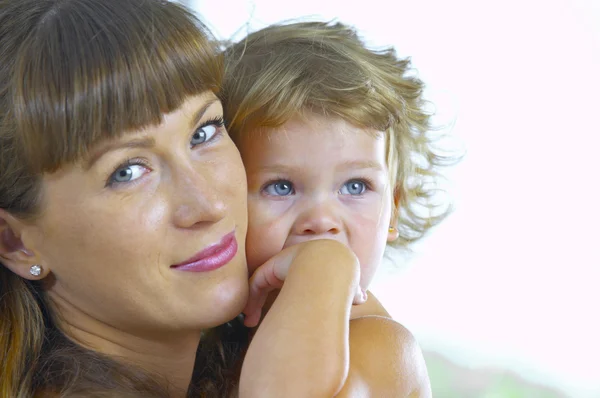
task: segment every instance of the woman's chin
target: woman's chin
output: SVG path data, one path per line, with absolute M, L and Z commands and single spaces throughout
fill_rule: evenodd
M 247 276 L 242 279 L 237 281 L 231 281 L 226 284 L 220 284 L 218 289 L 214 292 L 213 299 L 211 303 L 212 310 L 207 312 L 202 318 L 203 322 L 207 324 L 206 328 L 215 327 L 230 321 L 242 313 L 248 299 L 249 289 Z M 220 311 L 214 311 L 217 307 Z

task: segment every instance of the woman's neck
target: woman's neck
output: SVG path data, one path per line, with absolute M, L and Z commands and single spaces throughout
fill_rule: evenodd
M 101 353 L 119 361 L 136 366 L 156 376 L 165 380 L 169 392 L 169 396 L 173 398 L 185 397 L 192 378 L 197 348 L 200 340 L 200 333 L 183 336 L 179 335 L 177 340 L 166 341 L 168 340 L 155 341 L 134 336 L 125 333 L 103 332 L 94 331 L 93 333 L 88 330 L 71 326 L 68 330 L 68 337 L 84 347 Z
M 156 376 L 157 381 L 161 383 L 163 378 L 171 398 L 181 398 L 186 396 L 192 377 L 197 350 L 200 340 L 201 330 L 174 333 L 166 330 L 162 333 L 155 333 L 146 335 L 124 331 L 81 313 L 74 308 L 66 308 L 61 305 L 60 314 L 61 321 L 59 327 L 67 337 L 82 347 L 101 353 L 119 362 L 135 366 Z

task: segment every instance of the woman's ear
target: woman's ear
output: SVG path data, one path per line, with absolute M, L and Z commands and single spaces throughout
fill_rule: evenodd
M 50 272 L 42 266 L 39 261 L 33 250 L 25 247 L 21 238 L 21 233 L 25 227 L 24 223 L 13 216 L 4 209 L 0 209 L 0 263 L 13 272 L 23 278 L 31 280 L 38 280 L 43 278 Z

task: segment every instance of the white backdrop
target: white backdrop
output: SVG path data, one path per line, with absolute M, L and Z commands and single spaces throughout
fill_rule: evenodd
M 455 123 L 451 132 L 462 140 L 468 151 L 464 162 L 450 173 L 457 208 L 454 214 L 417 247 L 413 262 L 384 268 L 372 288 L 397 319 L 412 330 L 424 348 L 436 350 L 468 365 L 493 364 L 510 367 L 526 377 L 565 389 L 574 397 L 600 397 L 600 326 L 598 305 L 600 301 L 600 236 L 599 139 L 600 75 L 600 0 L 567 0 L 482 2 L 465 0 L 397 1 L 372 0 L 364 2 L 310 0 L 291 2 L 263 0 L 192 1 L 188 1 L 220 38 L 230 38 L 281 20 L 310 15 L 354 24 L 372 45 L 394 45 L 401 55 L 410 56 L 428 86 L 428 94 L 440 111 L 439 123 Z M 399 257 L 395 263 L 407 263 Z

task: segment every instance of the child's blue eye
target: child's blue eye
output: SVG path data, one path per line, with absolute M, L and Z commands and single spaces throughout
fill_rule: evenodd
M 286 180 L 279 180 L 281 181 L 276 181 L 265 186 L 264 190 L 268 195 L 277 196 L 286 196 L 290 195 L 294 193 L 293 186 L 291 182 Z
M 340 194 L 347 195 L 358 195 L 363 194 L 366 190 L 366 185 L 363 181 L 357 180 L 350 180 L 344 184 L 340 190 Z

